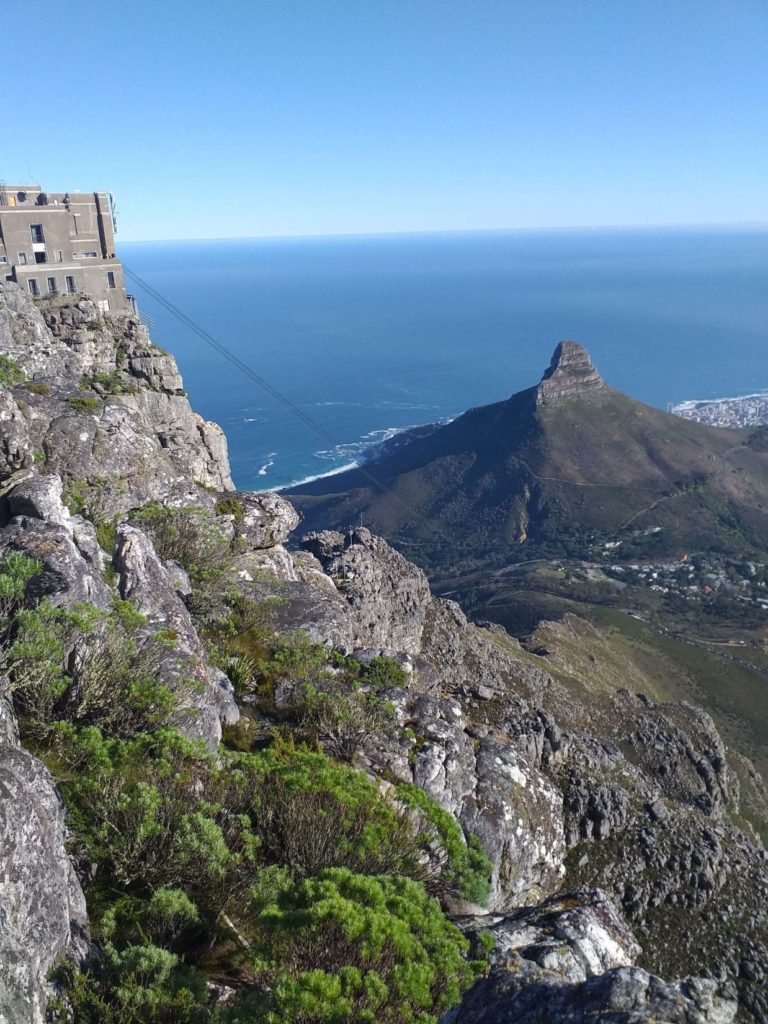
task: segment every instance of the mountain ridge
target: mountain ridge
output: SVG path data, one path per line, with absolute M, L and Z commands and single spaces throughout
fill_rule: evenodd
M 471 409 L 447 424 L 408 433 L 362 467 L 281 491 L 304 513 L 308 528 L 338 528 L 362 518 L 372 529 L 396 541 L 415 540 L 430 546 L 430 533 L 448 536 L 478 562 L 488 553 L 500 559 L 524 542 L 535 549 L 571 534 L 584 552 L 588 536 L 626 541 L 640 528 L 662 527 L 654 549 L 680 554 L 689 548 L 719 545 L 739 551 L 768 550 L 768 461 L 759 432 L 728 430 L 692 423 L 633 400 L 606 385 L 583 346 L 571 341 L 559 343 L 540 383 L 499 402 Z M 434 542 L 429 565 L 443 562 L 439 542 Z M 738 538 L 731 536 L 723 520 L 736 518 Z M 674 514 L 663 507 L 672 501 Z

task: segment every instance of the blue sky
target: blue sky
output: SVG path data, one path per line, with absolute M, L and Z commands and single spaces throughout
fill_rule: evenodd
M 109 3 L 80 0 L 8 0 L 3 4 L 5 100 L 0 134 L 0 179 L 10 182 L 31 178 L 51 190 L 111 188 L 119 201 L 122 240 L 549 227 L 768 222 L 768 0 L 218 0 L 119 0 Z

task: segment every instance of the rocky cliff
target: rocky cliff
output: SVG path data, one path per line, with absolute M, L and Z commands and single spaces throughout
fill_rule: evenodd
M 552 653 L 532 654 L 498 628 L 478 629 L 454 603 L 433 597 L 423 572 L 369 531 L 310 533 L 296 552 L 284 547 L 300 518 L 281 497 L 233 491 L 222 433 L 190 410 L 173 358 L 157 349 L 134 316 L 99 313 L 90 303 L 33 302 L 10 284 L 0 287 L 0 549 L 5 679 L 0 708 L 0 1022 L 42 1022 L 48 1002 L 95 1021 L 114 1013 L 118 977 L 133 1001 L 130 1020 L 256 1020 L 297 981 L 297 968 L 276 986 L 282 957 L 246 959 L 288 900 L 285 875 L 307 864 L 305 886 L 332 884 L 322 870 L 359 865 L 372 806 L 390 817 L 367 860 L 369 876 L 411 871 L 467 937 L 481 976 L 453 1008 L 421 992 L 421 1019 L 453 1024 L 543 1021 L 709 1024 L 768 1020 L 768 880 L 764 850 L 739 814 L 739 787 L 731 758 L 707 714 L 690 705 L 657 703 L 629 688 L 593 690 L 582 674 L 577 685 L 552 669 Z M 547 381 L 548 402 L 575 377 L 591 389 L 603 386 L 577 352 L 564 347 Z M 339 988 L 322 1020 L 393 1019 L 381 994 L 358 1013 Z M 392 833 L 403 836 L 397 871 L 381 861 Z M 328 949 L 310 945 L 308 967 L 328 969 Z M 296 758 L 315 758 L 312 779 L 290 774 Z M 375 786 L 356 804 L 339 779 Z M 149 978 L 166 1000 L 164 1016 L 148 1002 Z M 104 693 L 105 681 L 125 696 L 117 709 Z M 99 831 L 114 813 L 122 814 L 117 832 Z M 60 962 L 71 964 L 52 982 L 50 971 Z M 255 891 L 272 893 L 261 912 Z M 158 900 L 173 901 L 173 913 L 158 911 Z

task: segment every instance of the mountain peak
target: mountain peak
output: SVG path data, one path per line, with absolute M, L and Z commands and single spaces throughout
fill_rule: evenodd
M 595 392 L 605 388 L 605 382 L 594 366 L 587 350 L 577 342 L 565 339 L 559 343 L 555 350 L 549 367 L 545 372 L 538 386 L 536 400 L 538 406 L 561 398 Z

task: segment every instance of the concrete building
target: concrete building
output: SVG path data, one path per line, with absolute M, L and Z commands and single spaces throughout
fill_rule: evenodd
M 115 255 L 114 237 L 116 228 L 112 195 L 105 192 L 83 193 L 45 193 L 36 185 L 0 185 L 0 275 L 19 284 L 35 296 L 53 293 L 84 294 L 96 302 L 102 310 L 120 310 L 132 305 L 126 294 L 122 265 Z

